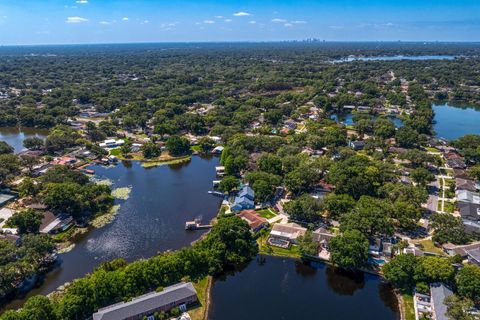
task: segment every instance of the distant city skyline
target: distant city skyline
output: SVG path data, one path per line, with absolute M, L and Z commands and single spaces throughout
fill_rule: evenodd
M 281 41 L 313 38 L 330 41 L 480 41 L 480 0 L 406 0 L 400 1 L 358 0 L 316 1 L 308 0 L 216 1 L 113 0 L 0 0 L 0 45 L 61 44 L 152 42 L 211 42 L 234 41 Z

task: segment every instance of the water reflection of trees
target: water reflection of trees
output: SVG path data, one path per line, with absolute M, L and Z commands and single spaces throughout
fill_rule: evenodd
M 359 272 L 350 272 L 340 269 L 334 268 L 330 266 L 326 268 L 326 277 L 328 286 L 336 293 L 340 295 L 353 295 L 355 291 L 364 288 L 365 285 L 364 274 Z
M 122 160 L 122 165 L 126 168 L 131 168 L 133 166 L 132 161 L 128 160 Z
M 307 277 L 311 278 L 315 276 L 317 272 L 317 269 L 308 264 L 305 263 L 301 261 L 295 261 L 295 270 L 297 274 L 302 276 L 303 277 Z
M 381 299 L 387 307 L 397 314 L 399 314 L 398 303 L 397 299 L 393 291 L 393 288 L 389 284 L 384 282 L 380 282 L 378 286 L 379 295 Z

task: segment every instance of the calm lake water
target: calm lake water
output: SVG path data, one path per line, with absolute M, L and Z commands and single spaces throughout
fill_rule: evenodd
M 336 113 L 336 114 L 331 115 L 330 119 L 334 120 L 338 123 L 342 123 L 345 125 L 354 125 L 354 121 L 353 119 L 355 115 L 351 113 L 347 113 L 341 114 Z M 392 121 L 397 128 L 404 126 L 402 120 L 394 116 L 388 116 L 387 118 Z
M 410 56 L 397 55 L 395 56 L 383 56 L 361 57 L 349 57 L 341 59 L 335 60 L 336 63 L 341 62 L 364 61 L 387 61 L 410 60 L 454 60 L 457 56 L 445 55 L 430 55 Z
M 228 275 L 214 281 L 211 294 L 212 300 L 208 320 L 233 320 L 296 319 L 377 320 L 395 320 L 400 318 L 396 298 L 389 285 L 381 281 L 379 277 L 367 274 L 353 276 L 340 273 L 332 268 L 320 263 L 308 266 L 297 260 L 274 257 L 264 257 L 264 261 L 259 258 L 251 263 L 243 270 L 232 275 Z
M 48 133 L 47 129 L 30 128 L 8 127 L 0 127 L 0 141 L 4 141 L 6 142 L 15 149 L 15 153 L 21 152 L 26 149 L 23 146 L 23 142 L 26 138 L 35 137 L 45 138 Z
M 123 187 L 132 187 L 129 199 L 116 202 L 122 205 L 114 221 L 103 228 L 96 229 L 84 235 L 77 243 L 72 251 L 60 255 L 61 265 L 46 275 L 44 283 L 39 287 L 29 292 L 28 296 L 50 293 L 63 284 L 91 272 L 99 263 L 116 258 L 124 258 L 129 261 L 152 256 L 160 251 L 173 250 L 188 246 L 206 231 L 184 231 L 185 222 L 202 216 L 203 222 L 209 222 L 217 213 L 222 200 L 207 193 L 212 188 L 212 182 L 215 178 L 215 167 L 219 162 L 218 158 L 204 159 L 194 156 L 189 164 L 166 166 L 144 169 L 139 162 L 131 162 L 127 165 L 121 163 L 115 167 L 107 168 L 100 166 L 92 166 L 99 178 L 113 180 L 112 188 Z M 17 308 L 25 301 L 16 299 L 6 308 Z
M 434 104 L 433 109 L 435 113 L 435 119 L 434 127 L 437 137 L 444 138 L 448 140 L 456 139 L 467 134 L 480 134 L 480 109 L 466 106 L 462 107 L 445 104 L 442 105 Z

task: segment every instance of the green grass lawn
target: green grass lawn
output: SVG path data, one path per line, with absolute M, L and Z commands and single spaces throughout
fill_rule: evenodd
M 117 156 L 117 157 L 121 155 L 121 149 L 119 148 L 114 148 L 116 149 L 111 149 L 110 152 L 111 155 L 116 156 Z
M 412 294 L 402 294 L 403 302 L 403 306 L 405 313 L 405 319 L 408 320 L 415 320 L 415 313 L 414 306 L 414 302 Z
M 191 316 L 192 320 L 203 320 L 205 317 L 205 313 L 207 305 L 207 298 L 209 286 L 209 281 L 211 281 L 212 280 L 208 278 L 210 277 L 205 277 L 205 278 L 193 284 L 197 292 L 197 294 L 200 306 L 188 311 L 189 315 Z
M 289 248 L 287 249 L 281 248 L 274 246 L 269 245 L 267 242 L 268 236 L 269 236 L 269 232 L 264 235 L 263 235 L 257 239 L 257 242 L 259 246 L 259 253 L 262 254 L 267 255 L 284 257 L 293 258 L 300 258 L 301 256 L 298 246 L 293 245 Z
M 435 253 L 441 255 L 445 255 L 444 251 L 440 248 L 434 245 L 433 241 L 429 239 L 424 240 L 414 241 L 414 243 L 422 245 L 424 251 Z
M 426 150 L 430 152 L 439 153 L 440 151 L 438 149 L 431 147 L 425 147 Z
M 260 215 L 260 216 L 266 219 L 270 219 L 276 216 L 277 214 L 270 208 L 266 208 L 268 209 L 263 209 L 256 212 Z
M 456 204 L 454 203 L 445 201 L 444 207 L 444 211 L 448 213 L 453 213 L 456 207 Z

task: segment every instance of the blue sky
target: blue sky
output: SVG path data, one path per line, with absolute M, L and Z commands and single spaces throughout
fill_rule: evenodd
M 178 41 L 275 41 L 314 38 L 331 41 L 369 41 L 374 40 L 437 41 L 480 41 L 480 0 L 355 0 L 296 0 L 259 0 L 255 1 L 227 0 L 207 1 L 177 0 L 0 0 L 0 44 L 62 44 L 85 43 L 165 42 Z

